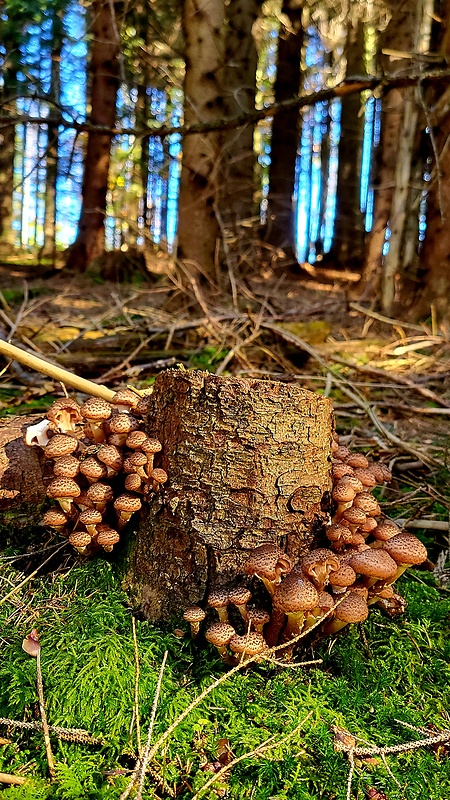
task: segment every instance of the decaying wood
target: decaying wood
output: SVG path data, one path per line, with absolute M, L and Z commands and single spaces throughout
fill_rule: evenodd
M 170 476 L 165 488 L 154 496 L 131 550 L 127 580 L 134 604 L 141 608 L 149 620 L 166 619 L 184 607 L 202 599 L 212 586 L 223 585 L 239 574 L 250 549 L 266 541 L 280 542 L 295 557 L 308 547 L 323 525 L 329 505 L 332 401 L 291 384 L 217 376 L 200 372 L 167 371 L 156 378 L 147 431 L 163 443 L 161 465 Z
M 23 417 L 19 416 L 0 420 L 0 518 L 2 522 L 8 521 L 20 526 L 33 524 L 38 518 L 42 504 L 45 498 L 45 489 L 42 478 L 42 457 L 40 448 L 26 446 L 23 437 L 27 428 L 43 419 L 43 414 Z

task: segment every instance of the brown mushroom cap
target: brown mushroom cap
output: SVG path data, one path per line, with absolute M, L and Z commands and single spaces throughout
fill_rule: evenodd
M 129 493 L 124 493 L 119 495 L 114 502 L 114 507 L 116 511 L 130 513 L 140 510 L 142 506 L 142 502 L 140 498 L 136 496 Z
M 334 614 L 335 618 L 347 623 L 355 623 L 364 621 L 368 616 L 369 611 L 367 603 L 365 599 L 361 597 L 355 592 L 351 592 L 336 608 Z
M 110 401 L 112 405 L 122 407 L 124 407 L 124 410 L 131 409 L 135 408 L 139 401 L 139 396 L 134 392 L 130 389 L 121 389 L 116 392 Z
M 336 482 L 346 475 L 350 475 L 354 474 L 353 468 L 349 465 L 337 459 L 333 464 L 332 469 L 332 476 L 334 481 Z
M 275 581 L 281 573 L 288 573 L 291 569 L 291 562 L 289 558 L 282 549 L 275 544 L 269 543 L 265 543 L 255 548 L 249 555 L 249 557 L 244 567 L 245 573 L 251 575 L 255 574 L 270 581 Z
M 332 492 L 332 498 L 339 504 L 348 503 L 352 502 L 356 494 L 356 490 L 352 486 L 347 483 L 343 482 L 345 478 L 350 476 L 344 476 L 344 478 L 340 479 L 333 489 Z
M 411 565 L 423 563 L 427 558 L 427 550 L 417 537 L 409 533 L 399 533 L 386 541 L 383 548 L 397 564 L 406 564 Z
M 233 636 L 235 635 L 235 630 L 230 624 L 223 622 L 215 622 L 207 630 L 204 637 L 212 644 L 217 647 L 222 647 L 228 644 Z
M 69 543 L 73 546 L 78 549 L 84 550 L 91 542 L 91 537 L 89 533 L 84 531 L 75 531 L 70 534 L 69 539 Z
M 247 616 L 248 614 L 248 619 L 254 627 L 263 626 L 270 621 L 270 614 L 266 610 L 259 608 L 254 608 L 248 609 Z
M 91 397 L 82 405 L 80 410 L 83 418 L 89 421 L 89 422 L 100 423 L 110 418 L 112 413 L 112 407 L 110 403 L 100 398 Z
M 44 450 L 44 453 L 47 458 L 53 459 L 73 454 L 78 449 L 78 440 L 72 436 L 70 436 L 63 434 L 57 434 L 51 438 Z
M 348 564 L 343 565 L 337 570 L 331 573 L 329 581 L 331 586 L 334 587 L 344 588 L 350 586 L 355 582 L 356 578 L 356 571 Z
M 96 457 L 91 456 L 87 458 L 80 462 L 80 472 L 91 482 L 97 481 L 102 478 L 106 477 L 107 471 L 105 465 L 100 462 Z
M 317 606 L 324 614 L 328 611 L 334 606 L 335 602 L 334 598 L 332 596 L 329 592 L 325 591 L 320 591 L 318 597 L 318 601 Z
M 100 482 L 98 482 L 91 485 L 87 491 L 87 496 L 90 501 L 95 504 L 101 504 L 110 502 L 113 500 L 114 494 L 112 488 L 107 484 Z
M 114 445 L 106 444 L 100 447 L 97 454 L 97 458 L 108 467 L 112 470 L 117 472 L 122 469 L 124 460 L 122 452 Z
M 148 414 L 152 400 L 151 394 L 140 397 L 136 406 L 133 412 L 139 416 L 144 417 Z
M 249 602 L 252 596 L 251 591 L 247 587 L 243 586 L 238 586 L 233 589 L 229 591 L 228 598 L 229 602 L 237 606 L 244 605 Z
M 346 462 L 348 458 L 352 456 L 352 452 L 348 447 L 341 445 L 340 445 L 334 454 L 334 457 L 344 462 Z
M 321 591 L 324 585 L 328 582 L 330 573 L 339 568 L 339 560 L 334 552 L 326 548 L 318 548 L 311 551 L 302 558 L 298 566 L 314 583 Z M 298 569 L 294 568 L 293 572 L 298 573 Z
M 71 478 L 59 477 L 50 482 L 47 488 L 47 496 L 55 499 L 62 498 L 77 498 L 81 492 L 80 486 Z
M 167 482 L 168 476 L 166 472 L 160 468 L 152 470 L 150 476 L 152 481 L 158 485 L 162 485 L 162 484 Z
M 353 506 L 345 510 L 343 515 L 343 519 L 347 521 L 350 525 L 355 526 L 363 525 L 366 520 L 366 515 L 362 509 L 358 508 L 353 505 Z
M 399 527 L 391 520 L 387 519 L 384 519 L 377 524 L 376 528 L 373 529 L 371 533 L 375 539 L 381 542 L 385 542 L 397 535 L 401 532 Z
M 356 468 L 354 471 L 355 478 L 356 476 L 358 480 L 360 480 L 364 487 L 364 489 L 373 489 L 376 485 L 376 480 L 371 470 L 367 468 Z
M 374 550 L 370 547 L 354 555 L 350 560 L 350 565 L 358 574 L 380 579 L 388 579 L 394 576 L 397 570 L 397 565 L 387 552 L 383 550 Z
M 281 583 L 276 586 L 273 598 L 273 603 L 274 607 L 288 614 L 311 610 L 317 606 L 318 600 L 318 594 L 314 585 L 308 579 L 303 579 L 295 574 L 289 574 Z
M 205 611 L 201 607 L 197 606 L 191 606 L 186 609 L 183 615 L 184 620 L 190 623 L 200 623 L 206 617 Z
M 113 546 L 119 542 L 120 538 L 119 533 L 108 525 L 107 523 L 100 523 L 97 527 L 98 533 L 97 537 L 97 541 L 98 545 L 102 546 L 107 552 L 111 552 Z
M 139 430 L 135 430 L 128 435 L 125 443 L 129 448 L 134 449 L 139 449 L 148 439 L 147 434 L 143 431 Z
M 124 482 L 124 486 L 127 491 L 132 492 L 136 492 L 141 490 L 142 484 L 142 480 L 140 476 L 133 472 L 134 473 L 127 474 Z
M 156 439 L 147 438 L 145 442 L 142 445 L 142 451 L 147 455 L 154 454 L 162 450 L 162 445 L 160 441 Z
M 217 589 L 210 592 L 207 599 L 207 604 L 211 607 L 216 609 L 223 608 L 227 606 L 229 602 L 229 595 L 227 591 L 219 589 Z
M 109 423 L 109 427 L 112 434 L 128 434 L 138 429 L 139 425 L 138 421 L 127 413 L 116 413 L 111 419 Z
M 385 482 L 389 482 L 392 478 L 392 474 L 390 470 L 383 464 L 379 462 L 371 462 L 368 468 L 373 474 L 378 484 Z
M 102 522 L 102 515 L 98 510 L 94 509 L 85 509 L 80 515 L 78 519 L 83 525 L 88 526 L 97 525 Z
M 357 494 L 353 502 L 353 507 L 360 509 L 365 512 L 365 514 L 373 516 L 379 516 L 381 512 L 378 502 L 374 496 L 367 492 L 362 492 Z
M 238 654 L 244 653 L 249 657 L 256 655 L 267 649 L 267 645 L 263 636 L 263 635 L 254 631 L 251 631 L 242 636 L 235 633 L 229 641 L 229 646 L 232 651 Z
M 82 418 L 79 405 L 73 398 L 62 398 L 54 401 L 48 410 L 46 416 L 50 422 L 52 430 L 57 430 L 61 433 L 68 431 L 75 431 L 77 423 L 81 422 Z
M 55 459 L 53 467 L 53 474 L 57 477 L 68 477 L 73 478 L 80 472 L 80 462 L 74 455 L 67 455 Z
M 64 512 L 59 507 L 55 506 L 48 509 L 45 513 L 43 517 L 43 524 L 48 526 L 57 528 L 61 528 L 68 522 L 68 518 Z

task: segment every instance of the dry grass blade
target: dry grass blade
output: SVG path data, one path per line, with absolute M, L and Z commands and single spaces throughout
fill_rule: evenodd
M 54 780 L 56 776 L 54 761 L 51 746 L 48 723 L 46 714 L 41 667 L 40 659 L 41 655 L 40 648 L 37 653 L 36 661 L 37 675 L 37 686 L 41 719 L 47 760 L 49 769 L 50 779 Z
M 136 631 L 136 625 L 134 616 L 132 616 L 132 628 L 133 644 L 135 664 L 134 695 L 134 717 L 136 728 L 136 735 L 138 751 L 138 755 L 141 756 L 142 751 L 141 740 L 139 706 L 139 680 L 140 672 L 139 655 Z
M 0 605 L 8 600 L 18 591 L 36 576 L 38 573 L 54 556 L 58 552 L 68 545 L 68 541 L 64 541 L 58 548 L 54 550 L 50 556 L 46 559 L 31 573 L 18 584 L 9 592 L 4 596 L 0 600 Z
M 194 794 L 191 800 L 196 800 L 208 790 L 211 786 L 239 763 L 244 760 L 262 756 L 267 752 L 277 747 L 281 746 L 291 739 L 312 716 L 313 711 L 310 711 L 306 717 L 290 732 L 279 739 L 276 739 L 276 736 L 272 736 L 253 750 L 233 759 L 230 763 L 224 766 L 207 781 L 199 791 Z

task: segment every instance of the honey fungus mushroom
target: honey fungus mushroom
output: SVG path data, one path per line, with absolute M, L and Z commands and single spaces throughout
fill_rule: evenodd
M 199 633 L 200 629 L 200 623 L 204 620 L 206 615 L 204 610 L 198 606 L 191 606 L 184 611 L 183 617 L 185 621 L 189 622 L 191 630 L 191 635 L 192 639 L 196 638 Z
M 280 583 L 282 576 L 290 572 L 292 567 L 292 564 L 289 558 L 280 547 L 271 543 L 265 543 L 255 548 L 251 553 L 243 569 L 247 575 L 256 575 L 264 584 L 270 595 L 273 596 L 276 586 Z
M 352 623 L 363 622 L 368 617 L 369 609 L 366 600 L 354 592 L 350 592 L 348 596 L 344 598 L 334 611 L 334 618 L 324 625 L 323 630 L 323 635 L 331 635 L 336 633 L 348 624 Z
M 394 536 L 384 543 L 384 550 L 394 561 L 397 565 L 395 575 L 386 582 L 393 583 L 405 571 L 407 567 L 423 563 L 427 558 L 427 552 L 425 547 L 415 535 L 404 532 Z

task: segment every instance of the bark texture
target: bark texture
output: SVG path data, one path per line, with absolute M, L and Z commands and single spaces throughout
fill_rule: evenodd
M 220 234 L 216 211 L 220 187 L 220 151 L 221 135 L 218 130 L 203 134 L 195 134 L 184 137 L 178 211 L 178 243 L 177 254 L 180 259 L 187 261 L 203 274 L 214 273 L 216 245 Z M 224 22 L 224 0 L 183 0 L 183 26 L 185 41 L 184 122 L 188 124 L 217 120 L 223 113 L 224 101 L 220 78 L 224 62 L 225 33 Z
M 382 107 L 380 144 L 376 156 L 373 181 L 374 189 L 374 213 L 372 229 L 368 237 L 363 279 L 365 294 L 378 293 L 382 277 L 383 248 L 392 210 L 392 202 L 395 188 L 397 159 L 405 112 L 405 103 L 409 100 L 405 96 L 405 91 L 400 89 L 392 89 L 385 94 Z M 389 59 L 389 55 L 382 55 L 383 49 L 409 53 L 414 51 L 416 27 L 417 0 L 389 0 L 388 5 L 392 15 L 385 31 L 381 34 L 378 48 L 379 52 L 379 67 L 382 72 L 393 71 Z M 406 74 L 410 68 L 410 59 L 396 59 L 395 70 L 399 74 Z
M 162 465 L 170 477 L 165 489 L 154 497 L 131 551 L 127 583 L 134 602 L 150 621 L 166 619 L 184 607 L 200 600 L 211 588 L 231 581 L 239 573 L 250 549 L 266 541 L 281 543 L 294 557 L 307 549 L 327 518 L 330 486 L 330 446 L 332 427 L 332 406 L 328 399 L 289 384 L 232 378 L 223 378 L 200 372 L 169 371 L 157 377 L 147 431 L 163 442 Z
M 294 108 L 275 115 L 273 120 L 271 142 L 271 160 L 269 172 L 269 187 L 266 240 L 276 247 L 283 247 L 287 256 L 295 260 L 296 243 L 294 218 L 292 205 L 295 183 L 297 151 L 299 144 L 300 115 L 298 109 Z M 301 56 L 303 41 L 302 17 L 304 4 L 303 0 L 283 0 L 281 12 L 286 15 L 289 21 L 289 28 L 281 26 L 278 40 L 277 69 L 274 93 L 275 103 L 290 99 L 298 95 L 300 87 L 301 71 Z
M 67 265 L 81 272 L 85 270 L 89 262 L 100 255 L 104 249 L 104 227 L 112 135 L 108 133 L 97 133 L 89 132 L 88 139 L 82 191 L 82 206 L 76 239 L 69 251 Z M 92 78 L 90 98 L 91 110 L 89 117 L 89 123 L 110 128 L 114 126 L 116 118 L 116 103 L 119 80 L 119 44 L 114 13 L 114 3 L 107 0 L 94 0 L 92 7 L 92 40 L 90 70 Z
M 26 430 L 29 426 L 37 423 L 43 418 L 42 414 L 33 416 L 8 418 L 0 420 L 0 517 L 2 524 L 14 522 L 15 526 L 30 526 L 38 520 L 42 504 L 45 498 L 45 489 L 42 477 L 42 458 L 40 448 L 26 446 L 23 438 Z

